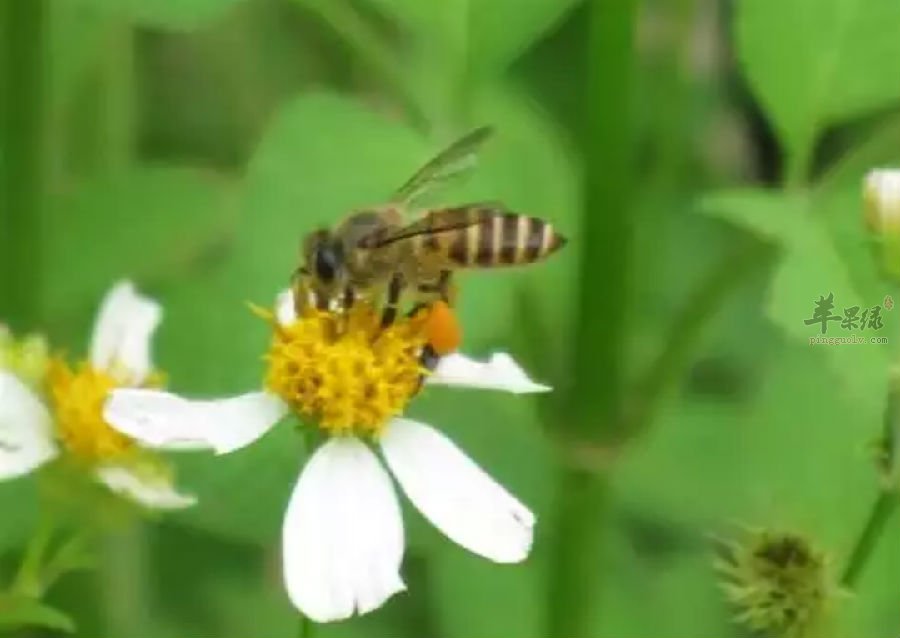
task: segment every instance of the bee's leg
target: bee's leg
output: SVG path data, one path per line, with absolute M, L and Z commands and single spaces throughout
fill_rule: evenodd
M 335 324 L 338 334 L 344 334 L 347 330 L 349 326 L 349 313 L 355 302 L 356 297 L 354 288 L 348 285 L 344 289 L 341 297 L 339 306 L 335 309 L 337 317 Z
M 435 370 L 440 360 L 440 356 L 435 351 L 431 344 L 426 343 L 423 347 L 422 351 L 419 357 L 419 361 L 422 367 L 431 372 Z M 419 377 L 418 381 L 417 392 L 421 389 L 424 384 L 427 374 L 422 373 Z
M 436 300 L 442 301 L 451 307 L 455 304 L 456 298 L 456 288 L 451 279 L 452 273 L 450 270 L 442 270 L 436 282 L 421 283 L 418 287 L 419 295 L 421 299 L 414 309 L 414 311 Z
M 396 272 L 392 276 L 387 289 L 387 297 L 382 314 L 381 327 L 385 328 L 391 325 L 396 319 L 400 297 L 404 286 L 404 281 L 402 273 Z
M 302 267 L 295 272 L 292 282 L 293 299 L 295 312 L 298 317 L 303 315 L 310 302 L 311 298 L 315 296 L 309 282 L 310 280 L 308 271 Z
M 452 281 L 452 272 L 449 270 L 443 270 L 440 275 L 440 277 L 437 285 L 441 300 L 451 307 L 455 305 L 457 296 L 457 288 Z
M 354 289 L 349 285 L 345 287 L 343 298 L 343 310 L 348 311 L 353 307 L 356 298 Z

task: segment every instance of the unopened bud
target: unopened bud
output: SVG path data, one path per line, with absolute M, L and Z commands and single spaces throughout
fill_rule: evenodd
M 879 256 L 883 270 L 892 277 L 900 278 L 900 169 L 877 169 L 869 172 L 865 178 L 863 192 L 865 223 L 877 240 Z

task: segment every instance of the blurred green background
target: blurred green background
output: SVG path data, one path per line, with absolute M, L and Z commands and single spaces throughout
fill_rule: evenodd
M 899 322 L 885 310 L 886 345 L 810 346 L 818 327 L 805 325 L 819 296 L 834 293 L 836 307 L 875 306 L 896 289 L 880 273 L 877 251 L 862 222 L 861 184 L 868 168 L 900 161 L 900 2 L 888 0 L 0 0 L 0 318 L 21 334 L 39 330 L 74 356 L 84 354 L 95 306 L 111 282 L 128 275 L 166 307 L 155 355 L 173 390 L 193 396 L 219 396 L 259 385 L 267 327 L 247 310 L 246 300 L 265 305 L 289 282 L 302 235 L 358 206 L 379 202 L 437 150 L 477 125 L 497 128 L 472 177 L 441 192 L 436 202 L 492 199 L 552 221 L 571 241 L 564 251 L 539 267 L 463 276 L 460 309 L 467 353 L 511 352 L 556 392 L 540 399 L 431 390 L 413 404 L 411 415 L 438 426 L 535 511 L 538 518 L 533 554 L 523 565 L 495 566 L 448 542 L 404 503 L 408 542 L 404 571 L 409 590 L 369 616 L 316 629 L 324 637 L 742 636 L 712 568 L 712 536 L 729 536 L 742 526 L 795 530 L 810 535 L 840 572 L 881 489 L 870 446 L 880 434 Z M 73 616 L 80 636 L 292 636 L 299 622 L 280 585 L 280 518 L 304 456 L 301 439 L 284 426 L 249 448 L 227 457 L 179 456 L 179 484 L 201 498 L 197 508 L 131 523 L 102 542 L 98 570 L 69 575 L 50 591 L 47 602 Z M 839 636 L 889 637 L 900 633 L 900 515 L 889 521 L 852 595 L 840 599 L 834 623 Z M 34 478 L 0 483 L 0 574 L 11 575 L 36 518 Z

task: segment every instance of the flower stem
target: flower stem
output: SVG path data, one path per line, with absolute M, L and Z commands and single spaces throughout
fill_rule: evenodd
M 557 507 L 554 533 L 556 544 L 547 594 L 549 601 L 548 635 L 572 638 L 583 638 L 595 635 L 594 626 L 599 581 L 603 571 L 602 549 L 606 521 L 603 514 L 608 511 L 609 490 L 607 476 L 592 472 L 564 467 L 561 472 L 555 500 Z
M 98 127 L 97 150 L 98 168 L 106 172 L 119 170 L 128 166 L 134 154 L 136 133 L 135 76 L 134 29 L 129 22 L 119 19 L 112 19 L 108 25 L 107 36 L 109 54 L 105 56 L 99 69 L 101 91 L 99 115 L 95 116 Z
M 298 638 L 312 638 L 315 632 L 315 625 L 309 618 L 302 614 L 301 613 L 298 628 Z
M 594 0 L 590 1 L 587 90 L 584 118 L 585 160 L 585 205 L 582 212 L 580 235 L 583 245 L 595 248 L 582 251 L 579 273 L 578 311 L 574 339 L 573 388 L 570 397 L 574 410 L 559 424 L 565 448 L 557 484 L 557 506 L 548 607 L 546 635 L 582 638 L 594 635 L 595 613 L 603 571 L 601 560 L 609 497 L 607 471 L 587 469 L 582 459 L 620 441 L 623 428 L 622 410 L 625 369 L 623 350 L 628 323 L 626 315 L 632 238 L 633 160 L 635 145 L 632 122 L 632 92 L 635 69 L 634 34 L 637 9 L 635 0 Z
M 633 162 L 634 146 L 631 121 L 631 97 L 634 69 L 633 37 L 636 9 L 634 0 L 592 0 L 591 9 L 585 128 L 585 205 L 582 213 L 580 235 L 583 245 L 595 248 L 582 251 L 579 272 L 580 287 L 575 332 L 574 392 L 576 413 L 567 425 L 574 435 L 594 441 L 615 439 L 621 426 L 620 413 L 624 377 L 623 346 L 625 341 L 628 277 L 632 239 Z
M 811 132 L 808 140 L 804 140 L 805 143 L 798 144 L 796 148 L 786 154 L 786 165 L 784 171 L 784 181 L 783 185 L 785 190 L 795 190 L 801 188 L 806 184 L 808 176 L 809 166 L 812 154 L 812 148 L 815 141 L 815 135 Z
M 891 376 L 883 423 L 883 434 L 879 445 L 880 453 L 877 462 L 882 472 L 882 488 L 872 507 L 865 525 L 855 543 L 841 578 L 841 583 L 848 588 L 854 587 L 873 552 L 900 498 L 897 491 L 897 473 L 896 443 L 898 412 L 900 395 L 897 388 L 896 371 Z
M 110 535 L 105 539 L 103 556 L 100 565 L 100 582 L 104 604 L 106 635 L 115 636 L 140 635 L 146 630 L 148 614 L 147 609 L 149 597 L 147 592 L 148 572 L 148 563 L 145 527 L 139 519 L 129 521 L 125 527 Z
M 44 0 L 0 0 L 0 93 L 4 98 L 0 103 L 0 144 L 3 148 L 3 156 L 0 162 L 0 315 L 16 329 L 25 329 L 39 322 L 41 273 L 39 267 L 45 187 L 47 127 L 46 90 L 47 6 Z
M 38 599 L 43 593 L 45 586 L 42 576 L 42 569 L 45 555 L 55 532 L 56 527 L 54 522 L 50 516 L 42 511 L 36 530 L 32 535 L 26 548 L 21 562 L 11 588 L 15 592 Z
M 853 588 L 871 556 L 876 545 L 898 503 L 898 498 L 895 492 L 887 490 L 882 490 L 875 502 L 864 527 L 856 542 L 841 578 L 842 585 L 849 588 Z

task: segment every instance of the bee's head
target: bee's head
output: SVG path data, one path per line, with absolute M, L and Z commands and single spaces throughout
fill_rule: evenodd
M 308 279 L 318 307 L 322 309 L 327 308 L 330 301 L 338 297 L 345 287 L 346 272 L 344 247 L 342 241 L 328 230 L 319 230 L 309 235 L 304 242 L 304 263 L 299 270 L 298 274 L 305 275 Z

